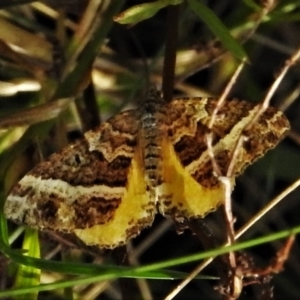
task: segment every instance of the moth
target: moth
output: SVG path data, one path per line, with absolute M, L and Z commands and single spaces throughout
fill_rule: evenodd
M 193 218 L 202 218 L 207 214 L 217 209 L 224 199 L 224 187 L 214 172 L 211 158 L 207 150 L 206 134 L 212 132 L 213 136 L 212 147 L 215 161 L 218 165 L 222 174 L 226 174 L 237 141 L 241 134 L 247 137 L 236 157 L 232 174 L 232 182 L 250 164 L 278 143 L 285 135 L 289 129 L 289 122 L 282 112 L 270 106 L 248 130 L 244 130 L 259 110 L 261 106 L 234 99 L 226 101 L 218 111 L 212 130 L 208 126 L 219 99 L 197 97 L 193 98 L 178 98 L 167 104 L 156 89 L 150 89 L 143 104 L 139 108 L 122 112 L 114 116 L 93 130 L 86 132 L 83 139 L 55 154 L 39 164 L 22 179 L 12 190 L 7 199 L 4 209 L 7 218 L 40 230 L 47 230 L 74 234 L 86 244 L 106 248 L 112 248 L 123 245 L 130 239 L 138 235 L 142 229 L 151 225 L 156 213 L 171 217 L 178 222 Z

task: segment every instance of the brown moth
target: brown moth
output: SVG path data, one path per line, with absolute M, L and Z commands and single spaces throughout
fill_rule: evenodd
M 244 130 L 258 111 L 261 106 L 238 100 L 226 101 L 218 111 L 212 130 L 207 127 L 217 104 L 217 99 L 196 97 L 175 99 L 167 104 L 155 89 L 149 91 L 145 101 L 140 108 L 119 113 L 93 130 L 86 132 L 84 139 L 51 156 L 33 169 L 13 188 L 5 204 L 5 214 L 8 219 L 42 230 L 73 233 L 88 245 L 94 245 L 104 248 L 113 248 L 125 244 L 128 240 L 139 234 L 142 229 L 151 225 L 157 212 L 171 217 L 179 222 L 192 218 L 202 218 L 207 214 L 217 209 L 224 199 L 224 187 L 213 172 L 212 162 L 207 150 L 205 135 L 212 131 L 214 156 L 222 174 L 226 174 L 236 143 L 242 132 L 247 138 L 235 159 L 232 182 L 237 175 L 280 141 L 289 129 L 289 122 L 282 113 L 271 106 L 263 113 L 248 131 Z

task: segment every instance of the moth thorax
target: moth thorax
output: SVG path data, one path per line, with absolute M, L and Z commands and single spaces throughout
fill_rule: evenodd
M 166 104 L 164 100 L 156 89 L 150 89 L 147 95 L 146 99 L 141 108 L 140 129 L 141 139 L 146 181 L 148 186 L 150 190 L 154 191 L 154 197 L 156 197 L 155 189 L 162 181 L 162 168 L 161 163 L 162 159 L 161 148 L 162 141 L 164 134 L 163 130 L 165 121 L 167 117 Z
M 153 188 L 159 185 L 161 181 L 161 144 L 162 134 L 160 131 L 160 122 L 157 114 L 145 113 L 141 119 L 141 139 L 143 144 L 142 147 L 144 164 L 145 170 L 146 180 L 150 188 Z

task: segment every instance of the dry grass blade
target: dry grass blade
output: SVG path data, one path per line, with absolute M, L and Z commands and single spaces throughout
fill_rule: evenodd
M 56 118 L 63 111 L 72 103 L 73 99 L 69 98 L 65 98 L 63 99 L 59 99 L 55 101 L 40 105 L 35 107 L 29 108 L 23 111 L 12 114 L 6 117 L 2 117 L 0 121 L 0 128 L 4 129 L 12 127 L 23 126 L 27 126 L 49 120 Z

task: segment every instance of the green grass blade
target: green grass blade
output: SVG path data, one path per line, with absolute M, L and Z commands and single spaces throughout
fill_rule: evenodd
M 26 256 L 20 254 L 16 251 L 14 251 L 5 245 L 2 239 L 0 239 L 0 249 L 3 253 L 11 258 L 15 262 L 51 271 L 73 274 L 79 274 L 94 275 L 102 273 L 104 279 L 110 279 L 118 277 L 129 277 L 136 278 L 136 276 L 140 277 L 141 273 L 154 271 L 172 267 L 179 265 L 197 261 L 208 258 L 220 255 L 233 251 L 237 251 L 263 244 L 287 237 L 291 235 L 300 233 L 300 226 L 293 228 L 244 242 L 220 248 L 185 256 L 165 261 L 139 267 L 135 268 L 110 265 L 94 265 L 90 264 L 68 263 L 69 264 L 55 261 L 49 261 Z M 147 276 L 164 276 L 167 274 L 149 274 L 148 272 Z
M 233 38 L 229 31 L 219 18 L 209 8 L 203 4 L 198 0 L 187 0 L 190 7 L 205 23 L 221 42 L 224 46 L 226 48 L 234 55 L 241 60 L 247 57 L 246 53 L 242 46 Z
M 169 5 L 176 5 L 180 4 L 183 0 L 160 0 L 158 1 L 153 2 L 149 3 L 146 3 L 134 6 L 124 11 L 114 18 L 114 22 L 115 21 L 121 24 L 136 24 L 144 20 L 148 19 L 152 17 L 161 9 Z
M 38 286 L 40 282 L 40 276 L 41 270 L 36 268 L 32 266 L 23 265 L 19 265 L 15 283 L 15 288 L 27 288 L 33 286 Z M 37 231 L 29 228 L 28 227 L 25 231 L 23 246 L 23 251 L 24 249 L 26 255 L 37 258 L 41 257 L 40 256 L 40 251 L 38 235 Z M 25 295 L 23 294 L 18 295 L 15 299 L 20 300 L 36 300 L 38 295 L 38 291 L 33 291 Z
M 97 270 L 93 276 L 60 282 L 33 287 L 33 286 L 20 289 L 14 289 L 7 291 L 0 292 L 0 297 L 4 297 L 21 294 L 22 293 L 29 293 L 38 290 L 47 290 L 72 286 L 72 285 L 85 284 L 96 282 L 103 280 L 115 279 L 119 277 L 134 278 L 166 279 L 172 278 L 170 277 L 158 277 L 159 272 L 163 275 L 164 271 L 163 268 L 165 268 L 200 260 L 234 251 L 242 250 L 247 248 L 267 243 L 280 239 L 288 237 L 292 235 L 300 233 L 300 226 L 294 228 L 275 233 L 270 235 L 225 247 L 220 248 L 187 256 L 143 266 L 135 268 L 126 267 L 102 266 L 89 265 L 89 268 Z M 77 264 L 68 264 L 67 268 L 73 268 L 71 267 Z M 103 273 L 104 274 L 99 275 L 106 267 L 108 271 Z M 58 262 L 49 262 L 54 265 Z M 158 273 L 151 273 L 156 270 Z M 3 251 L 3 245 L 0 245 Z

